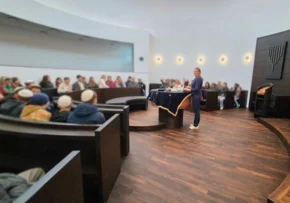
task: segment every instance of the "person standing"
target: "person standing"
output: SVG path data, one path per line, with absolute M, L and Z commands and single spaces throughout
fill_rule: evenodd
M 192 96 L 192 106 L 193 104 L 195 114 L 193 124 L 191 124 L 189 128 L 192 129 L 197 130 L 199 129 L 200 117 L 200 109 L 201 93 L 203 81 L 203 79 L 201 76 L 201 71 L 199 67 L 196 67 L 194 70 L 195 79 L 193 81 L 192 79 L 191 88 L 184 88 L 184 91 L 189 92 L 191 92 Z

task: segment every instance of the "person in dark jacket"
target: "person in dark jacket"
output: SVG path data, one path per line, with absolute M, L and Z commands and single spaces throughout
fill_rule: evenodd
M 19 118 L 25 105 L 29 102 L 30 98 L 34 95 L 33 94 L 30 90 L 28 90 L 20 87 L 15 89 L 15 94 L 11 97 L 7 98 L 5 102 L 0 106 L 0 113 L 4 115 L 15 117 L 17 117 Z
M 73 84 L 72 89 L 74 91 L 85 90 L 85 86 L 83 82 L 83 77 L 81 75 L 77 75 L 77 81 Z
M 67 123 L 87 124 L 102 124 L 105 122 L 105 118 L 103 114 L 104 113 L 99 112 L 98 108 L 96 107 L 97 101 L 97 95 L 94 91 L 90 90 L 85 90 L 81 95 L 81 101 L 85 103 L 83 103 L 78 105 L 73 112 L 69 115 Z
M 57 122 L 66 123 L 71 110 L 72 104 L 72 100 L 70 96 L 64 95 L 60 97 L 59 98 L 57 104 L 59 110 L 53 112 L 51 119 L 52 122 Z
M 45 89 L 49 89 L 54 88 L 54 86 L 52 82 L 51 83 L 51 79 L 49 75 L 44 75 L 42 81 L 38 84 L 40 84 L 41 88 Z

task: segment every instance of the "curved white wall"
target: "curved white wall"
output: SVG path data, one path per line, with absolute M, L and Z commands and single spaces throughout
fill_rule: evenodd
M 172 77 L 181 79 L 185 77 L 191 79 L 193 68 L 197 65 L 196 60 L 198 55 L 206 55 L 207 63 L 201 66 L 204 79 L 211 82 L 219 80 L 227 81 L 231 85 L 235 82 L 239 82 L 244 89 L 249 89 L 252 77 L 253 63 L 243 64 L 242 57 L 245 52 L 255 52 L 255 38 L 289 29 L 290 23 L 289 0 L 277 0 L 274 4 L 272 0 L 214 1 L 187 0 L 171 1 L 142 0 L 138 1 L 126 0 L 119 1 L 109 0 L 104 1 L 100 0 L 24 0 L 20 1 L 12 0 L 0 0 L 1 4 L 0 11 L 42 24 L 75 32 L 102 38 L 113 39 L 134 43 L 136 46 L 134 51 L 136 72 L 142 72 L 149 71 L 150 82 L 158 82 L 160 78 Z M 227 65 L 220 65 L 217 60 L 221 54 L 226 54 L 229 58 Z M 184 56 L 186 62 L 181 66 L 176 65 L 175 58 L 178 54 Z M 156 65 L 153 60 L 156 54 L 163 55 L 163 64 Z M 142 55 L 149 60 L 140 64 L 136 58 Z M 152 34 L 151 39 L 148 33 L 139 30 L 146 30 Z M 117 27 L 126 26 L 134 29 Z M 105 23 L 115 24 L 110 25 Z
M 150 35 L 146 32 L 135 29 L 125 28 L 101 23 L 76 16 L 51 8 L 32 0 L 24 0 L 20 1 L 14 0 L 0 0 L 0 12 L 2 12 L 25 20 L 43 25 L 62 30 L 82 35 L 105 39 L 116 41 L 128 42 L 134 44 L 134 73 L 101 72 L 82 70 L 70 71 L 66 70 L 48 69 L 28 68 L 20 67 L 12 67 L 2 66 L 1 69 L 0 75 L 13 76 L 20 76 L 23 80 L 30 79 L 39 80 L 42 75 L 47 74 L 51 74 L 53 78 L 57 76 L 70 76 L 74 81 L 76 74 L 80 73 L 87 77 L 91 76 L 95 76 L 96 80 L 102 74 L 109 74 L 113 76 L 121 75 L 124 79 L 129 75 L 134 75 L 138 78 L 142 78 L 146 84 L 148 81 L 148 64 L 150 40 Z M 139 61 L 140 56 L 144 57 L 144 61 Z

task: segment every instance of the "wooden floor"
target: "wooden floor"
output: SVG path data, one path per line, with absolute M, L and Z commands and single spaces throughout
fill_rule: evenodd
M 277 136 L 254 119 L 252 113 L 244 109 L 234 109 L 214 112 L 201 112 L 201 128 L 198 132 L 187 129 L 192 120 L 193 114 L 186 111 L 184 117 L 184 128 L 176 130 L 166 130 L 147 132 L 131 132 L 131 154 L 123 161 L 121 173 L 109 199 L 108 203 L 132 203 L 145 202 L 160 203 L 164 202 L 177 203 L 236 202 L 266 202 L 267 196 L 275 190 L 288 173 L 289 159 L 286 149 Z M 150 108 L 145 117 L 136 118 L 136 122 L 142 122 L 146 119 L 156 120 L 157 110 Z

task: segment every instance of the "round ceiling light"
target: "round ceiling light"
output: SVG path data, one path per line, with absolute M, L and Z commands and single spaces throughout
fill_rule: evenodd
M 197 61 L 197 64 L 202 65 L 206 62 L 205 56 L 198 56 L 197 59 L 196 63 Z
M 248 52 L 244 54 L 242 60 L 243 58 L 243 63 L 246 64 L 248 64 L 252 62 L 253 58 L 253 56 L 251 52 Z
M 176 58 L 176 62 L 178 65 L 182 65 L 184 62 L 184 57 L 180 56 L 177 56 Z
M 222 65 L 224 65 L 228 63 L 228 56 L 224 54 L 220 56 L 219 59 L 219 63 Z
M 163 57 L 161 55 L 157 55 L 157 57 L 156 55 L 154 60 L 156 64 L 162 64 L 163 62 Z

